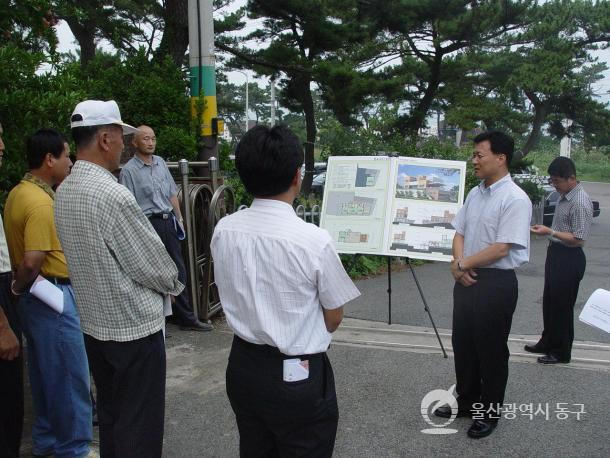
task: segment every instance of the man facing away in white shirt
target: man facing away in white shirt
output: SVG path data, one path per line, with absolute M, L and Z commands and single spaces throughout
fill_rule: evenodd
M 235 333 L 227 369 L 227 393 L 235 414 L 240 436 L 240 453 L 241 457 L 264 456 L 305 456 L 330 457 L 333 451 L 338 421 L 338 409 L 332 368 L 326 353 L 333 333 L 343 319 L 343 305 L 360 294 L 344 270 L 327 232 L 298 218 L 291 205 L 300 192 L 303 151 L 300 140 L 285 126 L 257 126 L 246 133 L 236 148 L 236 168 L 245 187 L 255 198 L 250 208 L 225 217 L 217 224 L 211 244 L 216 280 L 227 321 Z

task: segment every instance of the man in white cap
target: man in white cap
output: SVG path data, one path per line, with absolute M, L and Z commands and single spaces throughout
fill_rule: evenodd
M 77 104 L 71 118 L 72 134 L 77 148 L 77 160 L 70 175 L 57 190 L 55 216 L 58 233 L 68 264 L 79 310 L 89 361 L 97 389 L 97 396 L 101 455 L 111 457 L 161 457 L 163 444 L 166 360 L 162 328 L 164 323 L 163 295 L 178 295 L 184 287 L 178 280 L 178 270 L 147 218 L 143 214 L 132 193 L 118 182 L 111 172 L 117 170 L 124 145 L 122 136 L 138 130 L 122 122 L 117 102 L 88 100 Z

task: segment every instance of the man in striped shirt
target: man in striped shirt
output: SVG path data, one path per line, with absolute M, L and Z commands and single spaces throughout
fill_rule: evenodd
M 558 157 L 551 162 L 548 169 L 549 181 L 561 195 L 555 211 L 551 228 L 543 225 L 536 225 L 531 228 L 531 233 L 550 236 L 545 267 L 545 280 L 543 296 L 543 321 L 544 329 L 540 340 L 534 345 L 525 345 L 525 350 L 532 353 L 543 353 L 538 359 L 539 363 L 546 364 L 569 363 L 571 358 L 571 350 L 574 337 L 574 327 L 573 310 L 577 298 L 580 282 L 585 272 L 586 260 L 582 247 L 589 235 L 593 214 L 593 204 L 583 187 L 576 178 L 575 162 L 566 157 Z
M 300 191 L 303 150 L 300 141 L 288 128 L 257 126 L 246 133 L 236 149 L 236 167 L 246 188 L 255 198 L 250 208 L 223 218 L 216 227 L 211 244 L 216 280 L 227 321 L 235 333 L 227 370 L 227 393 L 235 414 L 240 435 L 240 456 L 305 456 L 330 457 L 333 451 L 338 420 L 338 409 L 332 368 L 326 353 L 333 333 L 343 318 L 343 305 L 358 296 L 359 292 L 346 274 L 327 232 L 298 218 L 291 205 Z

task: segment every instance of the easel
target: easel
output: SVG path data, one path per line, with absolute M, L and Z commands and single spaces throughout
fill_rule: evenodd
M 414 280 L 424 305 L 424 309 L 428 315 L 439 343 L 444 358 L 448 358 L 446 351 L 440 337 L 422 289 L 414 270 L 409 257 L 405 257 L 406 261 L 412 274 Z M 387 260 L 388 283 L 388 287 L 387 291 L 388 295 L 388 324 L 392 325 L 392 298 L 391 275 L 391 270 L 392 256 L 386 256 Z M 350 271 L 361 254 L 355 254 L 349 267 L 347 270 Z

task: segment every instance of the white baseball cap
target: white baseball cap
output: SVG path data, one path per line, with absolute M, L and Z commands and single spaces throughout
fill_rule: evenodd
M 134 127 L 127 124 L 122 121 L 118 105 L 114 100 L 107 101 L 91 100 L 87 100 L 77 104 L 71 117 L 71 128 L 79 127 L 103 125 L 113 124 L 122 126 L 124 135 L 132 134 L 139 130 Z

